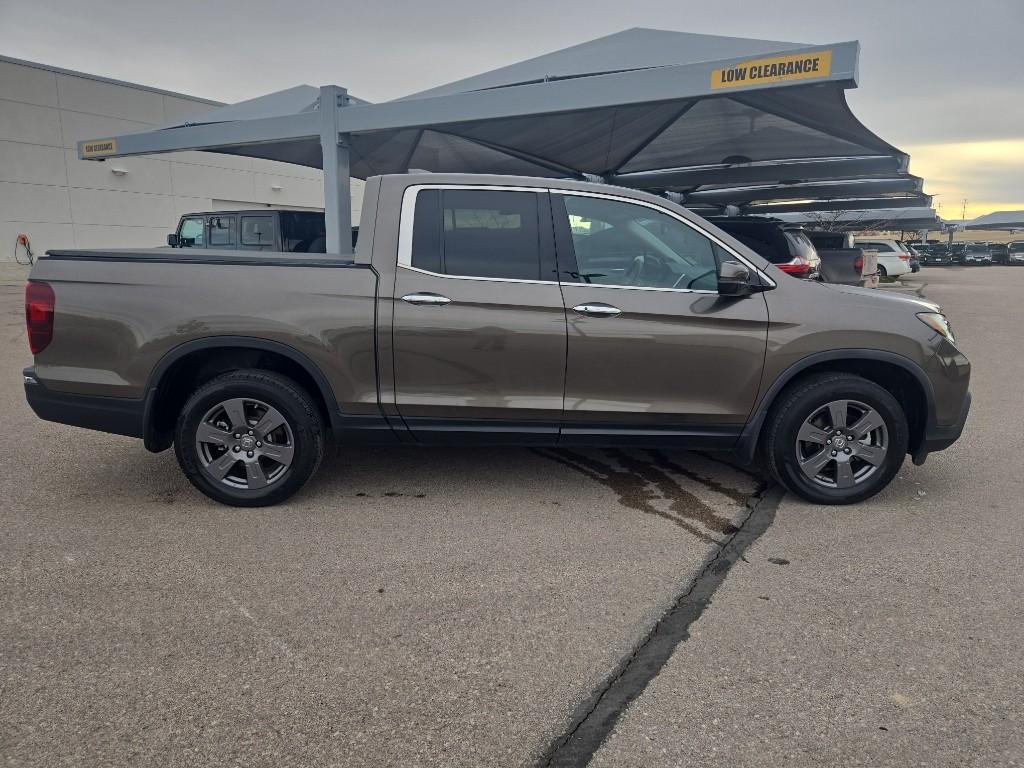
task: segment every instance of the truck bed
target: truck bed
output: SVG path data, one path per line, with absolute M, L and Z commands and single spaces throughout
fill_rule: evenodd
M 85 409 L 112 398 L 134 401 L 141 409 L 152 388 L 153 374 L 184 350 L 201 348 L 228 340 L 239 348 L 288 353 L 322 373 L 333 400 L 353 412 L 378 408 L 375 364 L 377 275 L 368 264 L 358 264 L 351 258 L 286 252 L 155 248 L 147 249 L 92 250 L 64 249 L 51 251 L 36 261 L 30 279 L 49 283 L 55 294 L 53 341 L 35 357 L 35 375 L 41 392 L 66 393 L 95 400 L 83 403 Z

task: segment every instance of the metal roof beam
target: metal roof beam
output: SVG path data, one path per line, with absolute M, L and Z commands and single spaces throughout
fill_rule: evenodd
M 81 159 L 102 160 L 106 158 L 194 150 L 216 150 L 220 148 L 320 138 L 320 121 L 319 112 L 307 112 L 288 116 L 177 127 L 160 130 L 156 129 L 127 134 L 100 140 L 93 139 L 77 142 L 78 155 Z M 113 146 L 97 153 L 90 152 L 90 145 L 100 144 L 111 141 Z
M 789 184 L 773 184 L 744 187 L 717 188 L 701 190 L 686 195 L 686 202 L 704 202 L 720 204 L 744 204 L 759 201 L 769 202 L 791 200 L 878 197 L 889 194 L 912 193 L 920 192 L 924 181 L 919 177 L 907 176 L 884 179 L 848 179 Z
M 900 158 L 892 156 L 858 156 L 783 160 L 741 165 L 716 165 L 648 171 L 625 174 L 616 174 L 610 177 L 610 183 L 641 189 L 670 189 L 684 187 L 696 187 L 706 184 L 742 184 L 774 181 L 781 178 L 803 181 L 830 179 L 847 179 L 868 175 L 895 174 L 900 172 L 903 164 Z
M 743 206 L 743 213 L 748 214 L 823 211 L 850 211 L 910 207 L 930 207 L 933 196 L 918 194 L 899 197 L 860 198 L 820 200 L 807 200 L 791 202 L 775 202 Z

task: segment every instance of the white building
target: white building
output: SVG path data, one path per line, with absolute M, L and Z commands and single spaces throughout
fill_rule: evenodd
M 151 247 L 164 244 L 182 212 L 263 207 L 323 208 L 322 171 L 270 161 L 203 152 L 183 152 L 145 157 L 118 158 L 104 162 L 78 160 L 75 145 L 80 140 L 144 129 L 215 109 L 220 103 L 133 84 L 0 56 L 0 261 L 12 259 L 17 235 L 27 235 L 36 254 L 55 248 Z M 362 182 L 353 181 L 353 221 L 358 221 Z

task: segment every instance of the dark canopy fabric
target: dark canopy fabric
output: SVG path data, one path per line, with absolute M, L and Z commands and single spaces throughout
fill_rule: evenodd
M 689 168 L 714 164 L 736 166 L 797 158 L 892 156 L 900 153 L 862 126 L 847 108 L 842 88 L 834 83 L 773 90 L 770 98 L 763 92 L 742 97 L 721 97 L 494 120 L 439 124 L 428 130 L 403 130 L 352 136 L 352 174 L 359 177 L 405 171 L 410 167 L 436 172 L 503 172 L 537 175 L 610 177 L 613 182 L 629 185 L 629 173 L 670 168 Z M 665 188 L 678 192 L 689 188 L 668 184 Z

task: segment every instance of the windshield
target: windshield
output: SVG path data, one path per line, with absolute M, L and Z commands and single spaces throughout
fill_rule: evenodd
M 1012 252 L 1024 252 L 1024 242 L 1014 242 L 1009 244 L 1009 250 Z
M 966 248 L 970 252 L 987 252 L 990 248 L 986 245 L 982 244 L 971 244 Z

